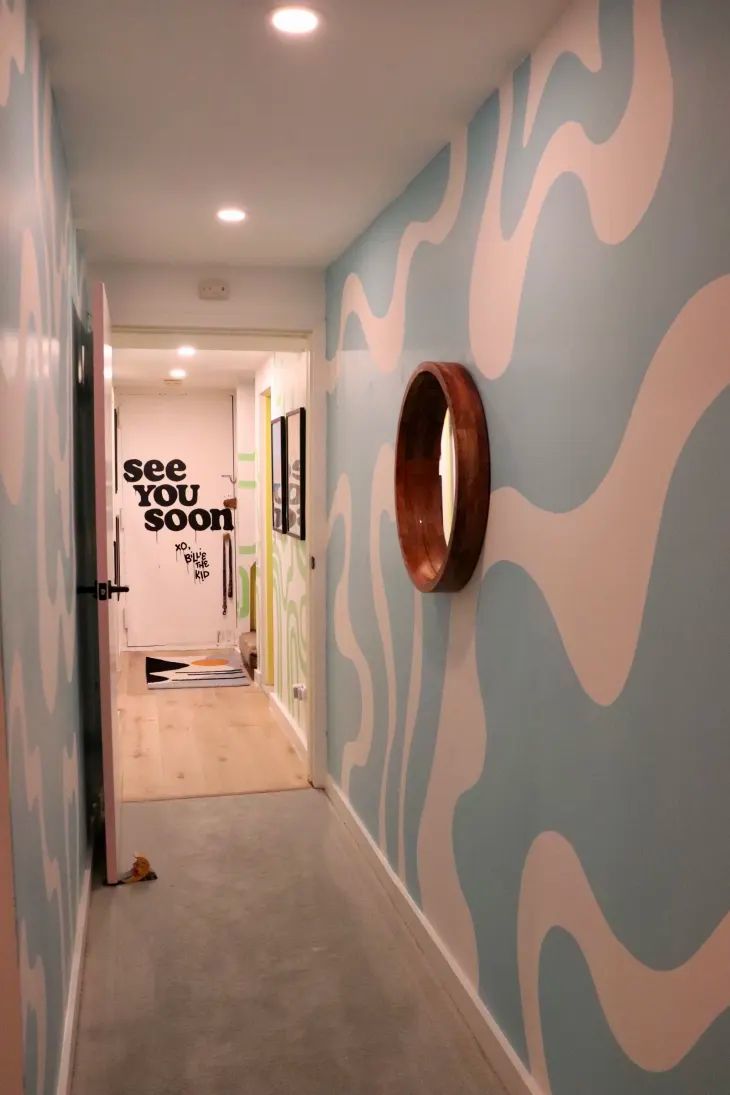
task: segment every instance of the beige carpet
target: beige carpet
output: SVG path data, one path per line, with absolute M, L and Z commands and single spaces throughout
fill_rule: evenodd
M 255 685 L 245 688 L 213 688 L 151 691 L 146 686 L 144 670 L 145 652 L 123 654 L 116 701 L 120 712 L 120 734 L 122 758 L 122 798 L 128 802 L 252 793 L 308 787 L 306 768 L 274 712 L 266 694 Z
M 322 792 L 305 792 L 136 804 L 123 807 L 125 855 L 145 851 L 159 875 L 158 882 L 93 890 L 72 1095 L 505 1095 L 468 1030 L 424 965 L 424 958 Z

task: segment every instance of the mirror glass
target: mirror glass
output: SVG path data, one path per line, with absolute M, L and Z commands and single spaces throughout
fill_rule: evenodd
M 453 523 L 455 491 L 455 454 L 453 425 L 451 413 L 447 407 L 445 415 L 441 435 L 439 466 L 439 473 L 441 481 L 442 513 L 444 538 L 448 544 Z

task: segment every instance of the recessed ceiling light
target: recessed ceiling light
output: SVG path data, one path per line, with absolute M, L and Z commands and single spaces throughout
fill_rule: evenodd
M 182 358 L 192 358 L 197 352 L 195 347 L 191 345 L 182 345 L 177 348 L 177 355 Z
M 187 375 L 186 370 L 179 368 L 174 368 L 169 371 L 169 377 L 175 380 L 180 380 L 184 379 Z
M 218 210 L 216 216 L 222 223 L 235 224 L 240 223 L 245 220 L 247 215 L 245 211 L 237 207 L 225 207 Z
M 312 33 L 319 26 L 320 18 L 316 12 L 306 6 L 286 6 L 275 9 L 271 15 L 271 24 L 279 31 L 286 34 L 299 36 Z

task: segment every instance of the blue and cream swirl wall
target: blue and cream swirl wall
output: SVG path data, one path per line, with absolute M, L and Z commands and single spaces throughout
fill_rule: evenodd
M 76 246 L 63 159 L 50 87 L 36 33 L 23 0 L 0 0 L 0 320 L 0 589 L 3 664 L 10 775 L 12 835 L 18 942 L 24 1027 L 24 1066 L 26 1095 L 50 1095 L 55 1089 L 86 839 L 79 764 L 81 744 L 76 647 L 72 453 L 72 352 L 71 301 L 79 296 Z
M 730 875 L 727 858 L 730 804 L 727 545 L 730 541 L 730 175 L 726 100 L 730 53 L 730 5 L 709 0 L 580 0 L 454 140 L 328 271 L 328 482 L 329 512 L 327 665 L 329 764 L 333 776 L 518 1055 L 527 1086 L 554 1095 L 722 1095 L 730 1090 Z M 485 549 L 476 578 L 457 596 L 421 596 L 413 590 L 400 559 L 393 510 L 393 445 L 401 396 L 411 370 L 424 359 L 463 361 L 472 370 L 487 409 L 493 462 L 493 496 Z

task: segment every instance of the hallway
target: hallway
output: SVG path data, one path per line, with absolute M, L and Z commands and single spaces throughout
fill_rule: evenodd
M 0 1095 L 730 1095 L 730 678 L 726 663 L 730 622 L 730 150 L 726 109 L 730 55 L 730 0 L 444 0 L 97 3 L 87 0 L 0 0 Z M 114 888 L 138 855 L 149 858 L 155 882 Z
M 73 1095 L 322 1095 L 502 1095 L 503 1090 L 444 992 L 429 977 L 422 957 L 322 792 L 312 791 L 126 805 L 125 834 L 128 851 L 145 851 L 159 875 L 158 881 L 122 889 L 96 888 L 92 897 Z

